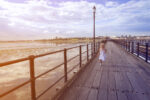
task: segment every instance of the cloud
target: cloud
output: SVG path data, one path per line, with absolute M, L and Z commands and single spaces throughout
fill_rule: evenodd
M 116 2 L 115 2 L 110 1 L 106 2 L 105 6 L 108 7 L 114 7 L 118 6 L 118 3 Z
M 148 22 L 150 19 L 150 12 L 147 12 L 150 7 L 150 1 L 144 0 L 140 1 L 130 1 L 124 4 L 121 4 L 115 7 L 109 8 L 105 7 L 102 11 L 101 9 L 102 14 L 101 12 L 98 18 L 102 20 L 98 22 L 101 23 L 98 26 L 98 28 L 103 30 L 104 32 L 105 28 L 107 30 L 106 33 L 109 29 L 109 34 L 111 31 L 114 32 L 132 32 L 136 33 L 141 32 L 147 32 L 147 36 L 149 31 L 150 33 L 150 29 L 148 28 L 150 25 Z
M 16 3 L 17 2 L 12 2 L 4 0 L 0 0 L 0 27 L 1 25 L 0 32 L 0 39 L 7 39 L 7 35 L 11 39 L 28 39 L 47 38 L 53 36 L 65 36 L 63 37 L 72 36 L 92 36 L 93 18 L 93 13 L 92 8 L 95 4 L 96 8 L 96 31 L 97 35 L 102 35 L 98 33 L 110 33 L 110 32 L 114 33 L 116 32 L 118 34 L 124 32 L 128 32 L 126 33 L 133 32 L 137 33 L 140 32 L 150 32 L 150 28 L 149 30 L 150 24 L 149 25 L 150 17 L 150 12 L 147 11 L 150 9 L 150 1 L 148 0 L 141 0 L 137 1 L 133 0 L 121 4 L 117 2 L 110 1 L 103 4 L 91 2 L 84 1 L 72 2 L 73 1 L 59 2 L 55 3 L 47 0 L 33 0 Z

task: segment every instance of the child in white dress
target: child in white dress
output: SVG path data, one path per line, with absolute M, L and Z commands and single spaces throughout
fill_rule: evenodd
M 106 57 L 106 53 L 105 44 L 103 42 L 100 47 L 100 53 L 99 57 L 100 65 L 102 65 L 102 62 L 105 61 Z

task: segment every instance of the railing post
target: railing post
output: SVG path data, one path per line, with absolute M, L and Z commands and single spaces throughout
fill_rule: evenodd
M 124 50 L 126 47 L 126 42 L 124 40 Z
M 98 50 L 98 42 L 96 42 L 96 54 Z
M 97 52 L 99 52 L 99 42 L 97 42 Z
M 95 54 L 97 50 L 97 43 L 95 41 Z
M 95 39 L 94 41 L 94 55 L 95 53 Z
M 35 78 L 34 65 L 34 59 L 35 59 L 34 55 L 30 55 L 32 56 L 29 56 L 30 66 L 30 73 L 31 87 L 31 98 L 32 100 L 36 100 L 36 96 L 35 85 Z
M 126 42 L 124 40 L 124 50 L 126 47 Z
M 99 43 L 97 41 L 97 53 L 99 49 Z
M 120 41 L 120 45 L 122 48 L 122 41 Z
M 92 42 L 91 45 L 91 59 L 93 56 L 93 51 Z
M 98 53 L 99 51 L 99 41 L 98 43 Z
M 132 53 L 134 53 L 134 42 L 132 42 Z
M 130 53 L 130 41 L 128 47 L 129 48 L 128 50 Z
M 127 40 L 126 42 L 126 51 L 127 49 Z
M 128 46 L 127 44 L 127 51 L 129 51 L 129 42 L 127 42 Z
M 125 40 L 123 43 L 123 47 L 125 50 Z
M 80 67 L 79 65 L 80 69 L 82 65 L 82 46 L 80 44 L 79 48 L 79 52 L 80 58 L 79 57 L 80 63 Z
M 146 48 L 146 55 L 145 60 L 147 63 L 148 59 L 148 43 L 145 44 Z
M 125 42 L 123 40 L 123 44 L 122 47 L 125 48 Z
M 64 75 L 65 77 L 64 82 L 67 82 L 67 49 L 65 47 L 64 52 Z
M 88 45 L 87 43 L 87 61 L 89 61 L 89 56 L 88 53 L 89 55 L 88 51 L 89 53 Z
M 99 41 L 99 46 L 98 51 L 100 49 L 100 45 L 101 43 Z
M 139 56 L 139 41 L 137 44 L 137 56 Z

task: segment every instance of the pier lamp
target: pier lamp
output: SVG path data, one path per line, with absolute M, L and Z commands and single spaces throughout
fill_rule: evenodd
M 94 55 L 95 53 L 95 19 L 96 7 L 94 5 L 93 10 L 93 36 L 94 48 Z

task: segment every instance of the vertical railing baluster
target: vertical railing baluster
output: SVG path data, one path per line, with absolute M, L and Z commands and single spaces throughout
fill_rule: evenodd
M 36 96 L 35 83 L 35 78 L 34 65 L 34 59 L 35 59 L 34 55 L 30 55 L 32 56 L 29 56 L 30 69 L 30 73 L 31 87 L 31 98 L 32 100 L 36 100 Z
M 127 51 L 129 51 L 129 42 L 127 42 L 128 46 L 127 44 Z
M 122 41 L 122 48 L 124 48 L 124 41 Z
M 64 75 L 65 77 L 64 82 L 67 82 L 67 49 L 65 47 L 64 52 Z
M 122 41 L 122 48 L 124 48 L 124 41 Z
M 89 61 L 89 55 L 88 52 L 89 54 L 88 44 L 87 45 L 87 61 Z
M 128 50 L 130 53 L 130 41 L 128 47 L 129 48 Z
M 124 45 L 123 45 L 125 49 L 125 40 L 124 42 Z
M 99 42 L 97 42 L 98 46 L 98 52 L 99 50 Z
M 99 52 L 99 41 L 97 44 L 97 52 Z
M 97 52 L 99 53 L 100 46 L 100 42 L 98 42 L 98 48 Z
M 123 41 L 123 48 L 125 48 L 125 41 Z
M 126 50 L 126 41 L 124 41 L 124 47 Z
M 134 53 L 134 42 L 132 42 L 132 53 Z
M 139 41 L 137 44 L 137 56 L 139 56 Z
M 129 45 L 127 40 L 127 42 L 127 52 L 129 48 L 128 47 L 129 47 L 128 44 Z
M 126 42 L 126 51 L 127 49 L 127 40 Z
M 95 54 L 97 50 L 97 43 L 95 41 Z
M 145 46 L 146 52 L 146 53 L 145 56 L 146 54 L 145 61 L 148 62 L 148 43 L 145 44 L 146 48 Z
M 126 51 L 127 49 L 127 40 L 126 42 Z
M 122 41 L 120 41 L 120 44 L 122 48 Z
M 97 54 L 98 47 L 98 43 L 96 41 L 96 52 Z
M 127 48 L 128 48 L 127 51 L 129 51 L 129 42 L 126 43 L 128 43 Z
M 80 44 L 79 48 L 79 52 L 80 58 L 79 57 L 80 65 L 79 67 L 81 68 L 82 66 L 82 46 Z
M 91 59 L 93 55 L 93 51 L 92 42 L 91 44 Z
M 98 41 L 97 43 L 97 53 L 98 51 Z
M 99 43 L 99 50 L 100 48 L 100 41 Z
M 97 52 L 99 52 L 99 41 L 98 44 L 98 48 Z

